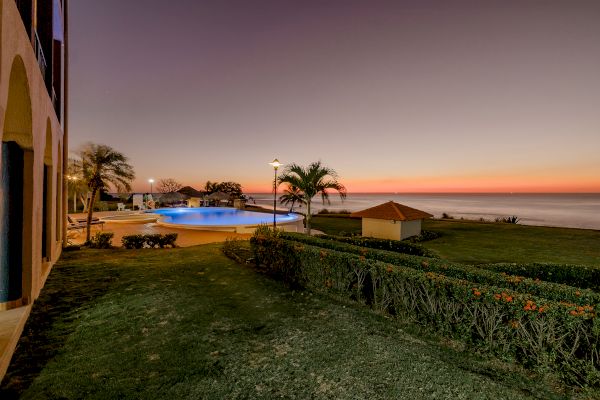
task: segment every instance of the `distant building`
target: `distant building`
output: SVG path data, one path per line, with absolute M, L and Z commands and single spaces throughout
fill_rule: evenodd
M 352 213 L 351 217 L 358 217 L 362 218 L 362 236 L 367 237 L 372 237 L 385 239 L 402 240 L 409 237 L 419 235 L 421 231 L 422 220 L 433 217 L 431 214 L 391 201 L 365 210 Z
M 65 243 L 66 197 L 63 179 L 67 149 L 64 120 L 67 110 L 64 99 L 67 68 L 65 61 L 66 18 L 63 10 L 67 8 L 67 0 L 0 0 L 0 125 L 2 129 L 2 140 L 0 160 L 0 320 L 3 328 L 0 332 L 0 379 L 4 374 L 32 304 L 38 296 L 53 265 L 58 258 Z

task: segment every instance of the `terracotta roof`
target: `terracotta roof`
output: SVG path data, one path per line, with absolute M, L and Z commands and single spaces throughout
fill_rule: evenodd
M 360 211 L 355 212 L 350 215 L 354 217 L 368 218 L 390 220 L 403 221 L 409 221 L 423 219 L 433 217 L 433 215 L 423 211 L 419 210 L 391 201 L 374 207 L 373 207 Z

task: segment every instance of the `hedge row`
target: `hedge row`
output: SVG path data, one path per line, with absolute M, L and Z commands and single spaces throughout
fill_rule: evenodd
M 444 260 L 426 258 L 398 253 L 383 250 L 371 249 L 345 243 L 294 233 L 281 233 L 281 238 L 329 249 L 355 254 L 363 257 L 397 265 L 410 267 L 418 270 L 435 272 L 450 277 L 467 280 L 476 283 L 508 288 L 524 293 L 529 293 L 553 300 L 568 302 L 583 306 L 600 304 L 600 294 L 588 289 L 583 289 L 561 284 L 517 276 L 502 274 L 468 265 L 448 262 Z
M 177 238 L 178 234 L 176 233 L 171 233 L 167 234 L 149 234 L 141 235 L 143 234 L 127 235 L 122 237 L 122 244 L 124 248 L 129 249 L 140 249 L 146 246 L 150 248 L 161 247 L 159 248 L 172 247 L 172 248 L 177 247 L 175 242 Z
M 367 305 L 377 311 L 403 318 L 412 318 L 443 334 L 465 341 L 473 347 L 516 360 L 530 367 L 555 370 L 569 384 L 600 386 L 600 323 L 592 307 L 570 305 L 493 286 L 482 285 L 432 272 L 420 271 L 407 267 L 393 265 L 346 252 L 337 251 L 267 236 L 256 236 L 251 239 L 255 262 L 288 283 Z
M 439 256 L 434 252 L 420 245 L 403 241 L 363 237 L 348 237 L 328 235 L 319 235 L 318 237 L 322 239 L 332 240 L 340 242 L 347 243 L 364 247 L 390 251 L 412 255 L 421 256 L 432 258 L 439 258 Z
M 589 266 L 583 265 L 540 263 L 519 264 L 503 263 L 493 264 L 479 265 L 478 267 L 495 272 L 504 273 L 511 275 L 517 275 L 552 282 L 565 284 L 582 288 L 587 288 L 600 293 L 600 266 Z

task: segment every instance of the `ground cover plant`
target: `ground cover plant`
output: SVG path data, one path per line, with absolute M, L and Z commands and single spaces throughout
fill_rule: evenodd
M 600 325 L 593 306 L 579 306 L 494 286 L 477 284 L 467 280 L 368 259 L 361 255 L 337 251 L 283 239 L 281 235 L 258 234 L 252 238 L 255 262 L 291 284 L 367 305 L 377 311 L 404 318 L 408 317 L 425 324 L 436 331 L 461 340 L 476 348 L 514 359 L 533 368 L 553 371 L 569 384 L 600 387 Z
M 296 398 L 335 399 L 356 398 L 383 399 L 396 398 L 543 399 L 562 398 L 573 393 L 554 392 L 560 386 L 542 376 L 529 374 L 511 364 L 461 351 L 459 344 L 452 346 L 414 325 L 392 320 L 346 303 L 308 292 L 288 290 L 285 286 L 223 256 L 218 244 L 190 248 L 177 248 L 159 252 L 148 249 L 83 250 L 65 253 L 53 269 L 41 294 L 34 304 L 31 315 L 0 390 L 0 398 L 123 399 L 177 399 Z
M 589 265 L 600 266 L 600 231 L 596 230 L 530 226 L 525 225 L 454 220 L 424 220 L 423 230 L 441 233 L 440 238 L 419 243 L 434 251 L 446 260 L 468 264 L 513 263 L 543 263 Z M 361 220 L 340 216 L 313 216 L 313 228 L 332 235 L 361 234 Z
M 319 238 L 351 244 L 364 247 L 391 251 L 401 253 L 432 258 L 438 258 L 436 253 L 420 245 L 404 241 L 363 237 L 357 236 L 346 236 L 324 235 L 318 235 Z

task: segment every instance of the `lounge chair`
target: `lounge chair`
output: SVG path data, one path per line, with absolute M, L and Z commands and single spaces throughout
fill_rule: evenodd
M 118 203 L 117 206 L 117 211 L 129 211 L 129 210 L 124 203 Z
M 74 224 L 74 226 L 79 225 L 83 225 L 84 229 L 87 225 L 87 218 L 82 218 L 75 220 L 77 221 L 73 220 L 69 215 L 68 218 L 69 225 Z M 98 217 L 93 217 L 90 226 L 98 225 L 103 231 L 103 226 L 105 223 L 105 221 L 101 221 Z

